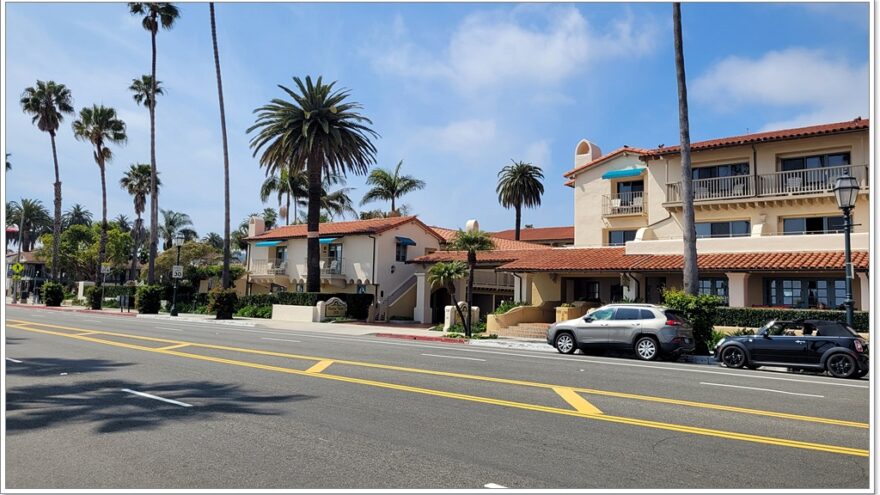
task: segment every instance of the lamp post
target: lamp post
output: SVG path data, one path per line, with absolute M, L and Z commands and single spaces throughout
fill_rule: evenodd
M 835 183 L 834 192 L 838 206 L 842 211 L 844 215 L 844 232 L 845 278 L 846 300 L 844 303 L 846 310 L 846 325 L 853 326 L 853 308 L 852 281 L 854 274 L 851 258 L 851 242 L 852 220 L 851 212 L 855 204 L 859 189 L 859 185 L 857 179 L 849 175 L 845 175 L 836 179 Z
M 178 234 L 173 238 L 172 243 L 177 249 L 176 263 L 172 270 L 172 277 L 174 278 L 174 282 L 172 302 L 172 306 L 170 310 L 170 316 L 176 317 L 178 314 L 176 306 L 176 298 L 179 279 L 182 273 L 178 274 L 177 272 L 180 268 L 180 251 L 184 241 L 184 237 L 182 234 Z

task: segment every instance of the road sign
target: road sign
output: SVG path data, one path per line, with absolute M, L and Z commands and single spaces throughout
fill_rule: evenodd
M 172 268 L 172 278 L 176 279 L 180 279 L 183 278 L 183 266 L 181 265 L 174 265 Z
M 24 270 L 24 266 L 20 263 L 16 262 L 18 263 L 13 264 L 11 268 L 14 274 L 20 274 Z
M 111 272 L 112 266 L 109 264 L 105 263 L 101 265 L 101 273 L 104 274 L 110 274 Z

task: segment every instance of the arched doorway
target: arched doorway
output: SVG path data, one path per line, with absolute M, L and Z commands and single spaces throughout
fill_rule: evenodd
M 438 288 L 432 292 L 430 299 L 432 312 L 432 324 L 443 323 L 444 319 L 444 307 L 452 304 L 448 290 L 445 288 Z

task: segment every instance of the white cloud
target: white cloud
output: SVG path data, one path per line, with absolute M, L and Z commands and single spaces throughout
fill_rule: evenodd
M 399 16 L 393 20 L 391 42 L 370 54 L 377 70 L 416 79 L 445 81 L 463 92 L 471 93 L 498 86 L 556 85 L 576 74 L 586 70 L 590 62 L 616 56 L 635 56 L 650 52 L 657 34 L 652 23 L 638 22 L 631 15 L 613 22 L 606 33 L 593 29 L 577 8 L 522 5 L 512 9 L 486 11 L 468 15 L 455 29 L 445 47 L 435 53 L 411 41 L 403 21 Z
M 867 116 L 869 109 L 869 88 L 868 65 L 851 64 L 844 60 L 832 57 L 822 51 L 799 48 L 792 48 L 780 51 L 772 51 L 756 59 L 733 56 L 723 59 L 697 78 L 693 86 L 693 93 L 697 101 L 704 102 L 720 112 L 735 110 L 745 105 L 777 107 L 784 109 L 791 108 L 795 113 L 792 118 L 766 124 L 767 129 L 780 128 L 852 119 L 859 115 Z
M 497 129 L 496 122 L 491 119 L 466 119 L 468 120 L 455 121 L 442 126 L 432 127 L 425 127 L 419 130 L 415 131 L 413 140 L 417 145 L 440 151 L 467 156 L 471 156 L 484 150 L 494 147 L 497 137 Z

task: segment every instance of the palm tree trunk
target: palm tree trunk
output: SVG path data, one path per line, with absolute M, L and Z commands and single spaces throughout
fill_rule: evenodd
M 102 285 L 102 277 L 101 268 L 105 257 L 107 240 L 107 205 L 106 182 L 105 169 L 103 158 L 99 164 L 101 178 L 102 200 L 102 216 L 101 231 L 97 264 L 97 268 L 95 290 L 98 290 Z M 98 305 L 93 304 L 91 309 L 101 309 L 102 300 L 98 297 Z M 101 150 L 99 149 L 97 154 L 101 155 Z
M 54 211 L 53 234 L 52 259 L 53 261 L 51 271 L 51 280 L 57 281 L 59 269 L 59 251 L 61 231 L 61 220 L 62 198 L 60 176 L 57 154 L 54 130 L 50 135 L 53 156 L 55 177 L 54 190 Z
M 286 225 L 290 225 L 290 211 L 291 197 L 290 192 L 287 192 L 286 197 L 285 223 Z
M 230 199 L 229 176 L 229 163 L 225 113 L 220 65 L 216 29 L 214 2 L 209 3 L 213 49 L 218 91 L 222 137 L 224 164 L 224 206 L 225 210 L 224 225 L 224 242 L 223 253 L 222 286 L 225 290 L 231 286 L 230 275 Z M 220 315 L 218 312 L 218 320 L 222 316 L 225 318 L 232 315 Z
M 130 280 L 137 280 L 138 276 L 137 272 L 138 258 L 138 251 L 140 239 L 140 234 L 142 227 L 142 219 L 140 213 L 138 213 L 132 232 L 131 231 L 133 242 Z
M 468 252 L 468 259 L 469 271 L 466 296 L 467 298 L 467 324 L 465 330 L 466 337 L 471 337 L 472 333 L 472 316 L 473 294 L 473 284 L 476 261 L 476 252 Z
M 151 46 L 152 50 L 151 69 L 151 98 L 149 107 L 150 117 L 150 148 L 151 182 L 150 205 L 150 240 L 148 270 L 148 284 L 155 284 L 155 259 L 157 255 L 158 231 L 158 197 L 155 134 L 155 112 L 156 90 L 156 60 L 157 56 L 156 37 L 158 28 L 156 14 L 152 12 L 153 25 L 155 29 L 151 30 Z
M 308 177 L 309 181 L 308 190 L 307 235 L 307 292 L 320 292 L 320 257 L 319 230 L 322 186 L 321 179 L 321 163 L 314 155 L 308 158 Z
M 515 240 L 518 241 L 520 240 L 521 222 L 521 204 L 517 203 L 515 206 Z
M 391 201 L 391 212 L 389 212 L 393 215 L 396 210 L 395 203 L 395 198 L 392 194 Z
M 692 295 L 696 295 L 698 290 L 698 274 L 695 225 L 693 199 L 693 190 L 687 95 L 686 81 L 682 39 L 680 3 L 675 2 L 673 6 L 674 36 L 675 60 L 678 91 L 680 138 L 680 143 L 682 175 L 683 229 L 684 259 L 683 282 L 685 292 Z
M 458 315 L 464 326 L 465 319 L 465 316 L 464 316 L 460 307 L 454 295 L 454 289 L 450 290 L 450 288 L 447 288 L 448 291 L 450 295 L 450 298 L 454 307 L 456 308 L 457 312 Z

